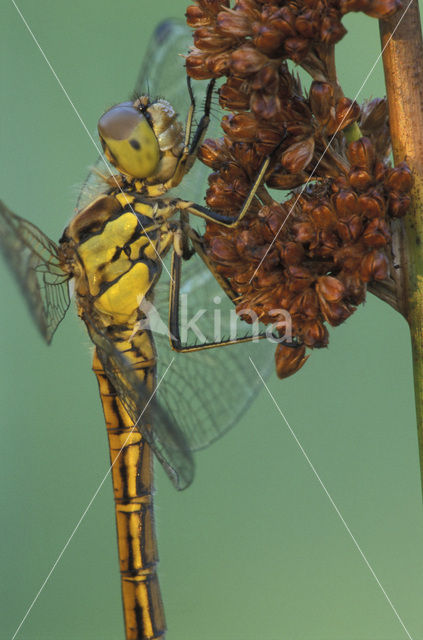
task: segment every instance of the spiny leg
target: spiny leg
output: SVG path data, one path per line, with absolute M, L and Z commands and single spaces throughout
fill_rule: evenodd
M 210 118 L 211 102 L 215 85 L 215 81 L 213 78 L 209 83 L 207 89 L 202 116 L 194 134 L 189 150 L 188 160 L 186 165 L 187 167 L 185 173 L 187 173 L 196 159 L 197 157 L 197 151 L 203 140 L 210 122 Z M 195 98 L 192 90 L 191 79 L 188 75 L 187 78 L 187 83 L 191 104 L 195 106 Z M 186 145 L 189 145 L 189 138 L 186 131 Z
M 187 82 L 190 99 L 190 105 L 186 122 L 185 132 L 184 147 L 175 169 L 173 176 L 163 184 L 166 190 L 170 189 L 178 185 L 186 173 L 188 173 L 197 157 L 197 151 L 204 138 L 210 119 L 211 100 L 215 84 L 215 80 L 211 80 L 208 85 L 203 114 L 194 134 L 191 144 L 190 144 L 195 108 L 195 98 L 192 90 L 190 77 L 187 77 Z
M 180 304 L 180 288 L 183 258 L 174 250 L 172 254 L 170 287 L 169 294 L 169 338 L 170 344 L 173 350 L 183 353 L 248 342 L 267 337 L 266 334 L 236 338 L 193 345 L 183 345 L 180 336 L 179 316 Z M 196 251 L 206 264 L 218 282 L 233 302 L 235 299 L 235 294 L 228 282 L 223 279 L 215 270 L 201 246 L 200 238 L 193 232 L 190 236 Z
M 176 207 L 187 212 L 202 218 L 208 221 L 217 223 L 229 228 L 236 227 L 247 213 L 254 198 L 263 181 L 266 172 L 273 157 L 268 155 L 263 163 L 257 175 L 249 193 L 239 213 L 235 218 L 216 212 L 197 204 L 179 199 L 173 201 Z

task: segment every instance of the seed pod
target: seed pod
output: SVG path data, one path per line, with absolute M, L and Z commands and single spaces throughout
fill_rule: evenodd
M 385 255 L 376 250 L 373 250 L 364 257 L 361 264 L 360 273 L 361 277 L 364 282 L 368 282 L 372 280 L 376 280 L 379 281 L 387 278 L 389 270 L 388 260 Z
M 281 157 L 281 164 L 289 173 L 296 174 L 304 170 L 312 160 L 314 151 L 314 137 L 310 137 L 305 140 L 292 144 L 286 151 L 284 151 Z
M 241 13 L 248 17 L 250 21 L 254 21 L 258 20 L 260 16 L 259 12 L 260 8 L 260 4 L 258 7 L 256 0 L 237 0 L 236 4 L 233 10 Z
M 349 173 L 349 179 L 351 186 L 355 189 L 359 191 L 363 191 L 369 187 L 372 183 L 373 177 L 367 170 L 359 167 L 356 167 L 351 169 Z
M 211 72 L 208 66 L 208 59 L 209 55 L 208 53 L 204 53 L 194 48 L 186 58 L 186 64 L 187 74 L 192 78 L 198 80 L 209 79 L 213 77 Z
M 210 27 L 202 27 L 196 29 L 194 33 L 194 43 L 195 47 L 203 51 L 212 53 L 221 52 L 231 47 L 232 42 L 230 38 L 226 38 L 216 32 L 214 28 Z
M 332 192 L 335 194 L 340 192 L 341 191 L 351 191 L 350 185 L 347 176 L 346 176 L 342 173 L 341 173 L 333 180 L 332 185 Z
M 375 218 L 379 218 L 384 216 L 386 207 L 384 198 L 376 191 L 363 194 L 358 197 L 358 205 L 360 213 L 365 216 L 369 219 Z
M 249 44 L 245 44 L 234 51 L 231 56 L 231 70 L 236 76 L 245 77 L 256 73 L 267 64 L 269 59 L 263 54 L 259 52 L 256 48 Z
M 391 235 L 388 226 L 383 218 L 375 218 L 370 221 L 367 225 L 364 231 L 363 238 L 366 245 L 376 248 L 380 248 L 386 245 L 391 239 Z
M 381 129 L 386 125 L 388 118 L 387 98 L 375 98 L 361 106 L 360 130 L 368 132 L 374 132 Z
M 242 114 L 231 115 L 225 115 L 222 120 L 221 124 L 223 131 L 233 139 L 247 141 L 254 141 L 256 136 L 257 126 L 257 122 L 253 114 L 249 113 L 240 113 Z
M 319 312 L 319 306 L 318 297 L 313 288 L 308 288 L 294 297 L 289 306 L 289 311 L 292 316 L 300 314 L 309 318 L 316 318 Z
M 291 98 L 286 103 L 286 112 L 283 117 L 288 120 L 298 120 L 311 126 L 311 122 L 312 114 L 310 107 L 301 95 L 295 95 L 295 93 L 292 93 Z
M 293 229 L 296 235 L 296 238 L 300 243 L 305 244 L 310 242 L 314 239 L 316 234 L 314 226 L 309 222 L 300 222 L 302 223 L 297 223 L 293 225 Z
M 215 170 L 219 169 L 221 165 L 228 157 L 227 149 L 223 138 L 218 139 L 206 139 L 199 149 L 198 154 L 200 160 L 205 164 Z
M 365 298 L 366 288 L 361 279 L 358 273 L 342 272 L 338 274 L 338 278 L 343 282 L 345 289 L 345 298 L 350 302 L 355 305 L 359 305 L 363 302 Z
M 409 195 L 405 194 L 400 194 L 393 192 L 389 195 L 388 207 L 388 211 L 391 216 L 395 218 L 401 218 L 406 214 L 408 209 L 410 205 L 411 199 Z
M 309 39 L 313 39 L 317 36 L 319 29 L 320 25 L 320 21 L 315 12 L 311 10 L 306 10 L 295 19 L 295 29 L 297 33 L 305 38 Z
M 296 121 L 287 121 L 286 124 L 285 130 L 288 138 L 299 139 L 304 139 L 308 137 L 313 134 L 314 130 L 312 126 L 308 123 Z
M 347 148 L 347 156 L 351 164 L 363 168 L 372 169 L 375 158 L 375 151 L 370 139 L 366 137 L 359 138 L 360 139 L 350 143 Z
M 201 27 L 208 26 L 212 24 L 212 20 L 211 16 L 204 12 L 199 6 L 195 5 L 190 5 L 187 9 L 186 14 L 187 22 L 188 26 L 195 28 Z
M 328 302 L 333 303 L 339 302 L 342 298 L 344 294 L 344 286 L 342 282 L 338 279 L 332 276 L 322 276 L 318 278 L 316 285 L 316 291 L 319 297 L 320 301 L 324 300 Z
M 346 29 L 345 28 L 340 21 L 340 19 L 335 10 L 332 15 L 328 15 L 324 16 L 322 21 L 320 34 L 322 42 L 327 45 L 335 44 L 341 40 L 346 33 Z
M 285 39 L 291 37 L 295 37 L 297 33 L 295 26 L 295 16 L 290 6 L 286 5 L 280 8 L 274 15 L 277 20 L 277 26 L 279 30 Z
M 336 106 L 335 113 L 335 118 L 339 129 L 343 130 L 354 122 L 357 121 L 360 116 L 360 107 L 357 102 L 351 100 L 343 96 L 338 102 Z
M 326 230 L 330 229 L 334 227 L 337 221 L 335 213 L 331 207 L 327 203 L 323 203 L 314 207 L 311 213 L 311 217 L 314 224 L 317 229 L 322 230 Z
M 227 213 L 233 212 L 234 214 L 238 212 L 242 206 L 248 192 L 248 188 L 241 192 L 234 184 L 228 183 L 219 176 L 213 175 L 209 177 L 210 186 L 206 193 L 207 205 L 214 210 L 220 211 L 224 211 Z
M 243 38 L 251 35 L 251 23 L 247 16 L 240 12 L 233 11 L 229 12 L 225 11 L 221 11 L 217 17 L 216 25 L 219 33 L 232 39 L 239 38 Z
M 341 247 L 334 254 L 334 263 L 336 267 L 341 268 L 349 272 L 352 272 L 359 268 L 362 260 L 364 251 L 363 247 L 360 242 L 355 244 Z
M 354 191 L 350 190 L 341 190 L 334 196 L 333 201 L 337 212 L 340 217 L 348 217 L 358 212 L 358 208 L 357 195 Z
M 264 91 L 260 90 L 261 91 L 253 91 L 251 97 L 250 103 L 251 105 L 251 109 L 258 119 L 259 120 L 273 121 L 280 110 L 280 101 L 277 95 L 268 94 Z
M 337 225 L 336 230 L 341 239 L 345 243 L 352 243 L 356 241 L 359 237 L 362 231 L 362 221 L 359 215 L 353 215 L 348 218 L 343 219 L 338 221 Z
M 302 260 L 304 256 L 304 249 L 301 243 L 295 242 L 284 242 L 280 248 L 279 252 L 282 261 L 287 265 L 298 265 Z
M 321 320 L 315 319 L 317 320 L 311 320 L 304 322 L 302 327 L 300 333 L 304 342 L 307 346 L 311 348 L 315 347 L 320 348 L 327 346 L 328 342 L 328 332 L 326 328 Z
M 236 248 L 238 254 L 245 259 L 247 257 L 249 245 L 249 241 L 248 230 L 244 229 L 237 232 L 234 240 Z
M 258 151 L 261 155 L 268 155 L 279 145 L 282 140 L 284 133 L 281 129 L 277 128 L 271 126 L 267 127 L 262 123 L 259 127 L 257 131 L 257 141 L 256 143 Z
M 224 262 L 233 263 L 239 260 L 239 256 L 232 242 L 229 240 L 222 237 L 212 237 L 209 244 L 209 252 L 213 260 L 220 262 Z
M 290 291 L 294 292 L 298 292 L 302 291 L 308 287 L 313 282 L 314 278 L 312 274 L 307 268 L 299 266 L 294 265 L 290 265 L 287 269 L 288 284 Z
M 258 154 L 258 145 L 244 142 L 234 142 L 231 146 L 230 150 L 232 157 L 245 171 L 250 176 L 256 176 L 260 168 L 260 166 L 263 160 L 263 156 Z
M 313 114 L 320 122 L 324 123 L 328 121 L 330 114 L 330 110 L 333 105 L 333 86 L 329 83 L 325 82 L 313 81 L 310 88 L 310 104 Z
M 243 111 L 248 109 L 250 104 L 250 96 L 251 90 L 249 82 L 243 78 L 239 78 L 231 75 L 219 90 L 219 102 L 222 108 L 234 111 Z
M 258 91 L 262 90 L 269 94 L 275 94 L 278 92 L 279 84 L 279 75 L 277 70 L 274 66 L 269 64 L 264 67 L 257 73 L 255 75 L 251 82 L 251 87 L 254 91 Z
M 281 29 L 278 29 L 278 21 L 274 21 L 266 24 L 255 24 L 253 30 L 254 34 L 252 40 L 253 44 L 262 52 L 269 55 L 279 49 L 285 37 Z
M 278 377 L 282 379 L 294 374 L 304 365 L 309 356 L 305 355 L 305 346 L 300 346 L 296 348 L 292 347 L 287 347 L 282 343 L 278 343 L 275 354 L 276 372 Z
M 318 240 L 315 247 L 310 244 L 310 253 L 311 257 L 316 256 L 327 259 L 327 258 L 331 259 L 334 253 L 339 246 L 338 237 L 331 231 L 323 230 L 318 232 L 317 238 Z
M 304 59 L 308 52 L 310 48 L 310 42 L 308 39 L 297 36 L 298 37 L 291 37 L 286 39 L 284 43 L 285 53 L 286 51 L 287 56 L 295 62 L 300 63 Z
M 217 78 L 227 74 L 229 67 L 231 58 L 230 56 L 230 52 L 226 51 L 218 54 L 211 54 L 207 57 L 206 62 L 210 75 L 210 77 Z
M 405 192 L 409 192 L 411 189 L 413 181 L 411 171 L 408 166 L 405 162 L 401 162 L 395 167 L 389 171 L 386 177 L 385 182 L 386 186 L 389 191 Z

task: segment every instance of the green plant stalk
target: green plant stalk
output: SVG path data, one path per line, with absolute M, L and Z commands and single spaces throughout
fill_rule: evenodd
M 417 0 L 413 0 L 408 8 L 405 0 L 405 9 L 391 19 L 380 22 L 380 28 L 383 51 L 383 59 L 389 109 L 391 136 L 395 163 L 406 160 L 412 171 L 414 181 L 410 208 L 396 231 L 398 235 L 400 273 L 397 281 L 399 285 L 397 293 L 398 306 L 409 324 L 412 344 L 415 395 L 421 476 L 423 485 L 423 48 L 420 17 Z

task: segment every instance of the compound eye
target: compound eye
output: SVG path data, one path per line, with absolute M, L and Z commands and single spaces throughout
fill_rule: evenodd
M 160 160 L 160 149 L 156 136 L 145 116 L 130 103 L 121 103 L 108 110 L 100 119 L 98 123 L 98 131 L 107 158 L 121 172 L 135 178 L 143 179 L 152 175 L 156 170 Z

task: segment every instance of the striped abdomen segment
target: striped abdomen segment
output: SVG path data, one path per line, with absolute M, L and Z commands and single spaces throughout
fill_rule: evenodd
M 115 502 L 117 531 L 126 636 L 126 640 L 150 640 L 163 639 L 166 627 L 156 568 L 158 557 L 154 526 L 152 490 L 153 484 L 152 451 L 138 430 L 133 427 L 133 422 L 122 405 L 106 375 L 95 352 L 93 364 L 93 369 L 98 381 L 108 434 Z

